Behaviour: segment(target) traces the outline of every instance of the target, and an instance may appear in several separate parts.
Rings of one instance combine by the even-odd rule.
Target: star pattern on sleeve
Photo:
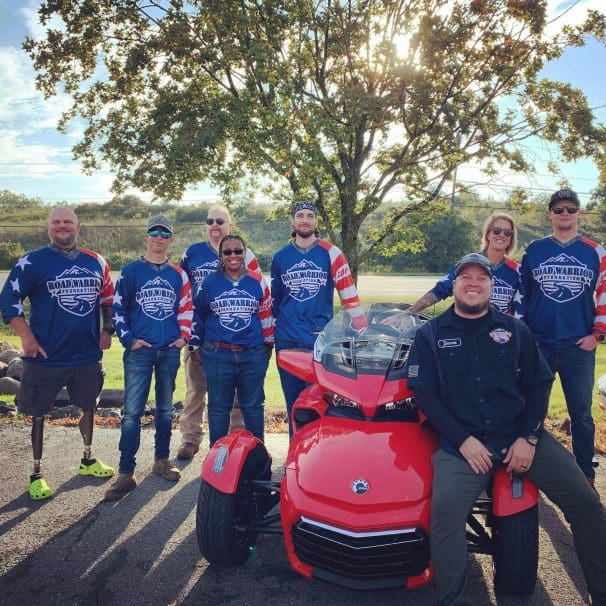
[[[17,309],[19,315],[24,315],[24,309],[21,299],[17,304],[14,304],[11,306]]]
[[[124,316],[120,315],[119,316],[116,312],[112,318],[114,326],[116,326],[121,323],[124,323]]]
[[[523,297],[522,293],[520,291],[516,291],[514,297],[514,302],[518,303],[522,303]]]
[[[15,279],[10,281],[13,291],[19,293],[20,291],[20,287],[18,278]]]
[[[118,292],[114,292],[113,299],[113,304],[121,305],[122,301],[122,297],[121,296]]]
[[[16,262],[16,266],[20,268],[22,272],[23,271],[24,271],[25,266],[33,264],[29,261],[28,256],[30,255],[26,255],[22,257]]]

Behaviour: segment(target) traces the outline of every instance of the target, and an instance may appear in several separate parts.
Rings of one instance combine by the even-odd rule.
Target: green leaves
[[[541,136],[562,146],[565,160],[596,153],[604,141],[604,126],[597,125],[584,94],[565,84],[538,79],[544,62],[559,56],[567,45],[582,45],[589,34],[604,41],[605,15],[594,11],[582,26],[564,28],[556,41],[544,39],[546,0],[373,0],[312,3],[307,0],[190,0],[160,0],[150,3],[143,0],[57,0],[44,3],[39,11],[42,24],[59,17],[64,27],[48,30],[45,39],[24,41],[38,74],[38,87],[48,95],[65,89],[74,100],[61,125],[80,117],[89,125],[74,152],[90,170],[107,161],[116,173],[115,191],[134,185],[162,197],[179,198],[187,185],[208,179],[230,192],[249,174],[278,197],[287,192],[315,197],[330,235],[344,246],[356,272],[359,255],[369,255],[407,215],[406,204],[432,202],[460,164],[481,161],[491,170],[504,167],[520,170],[531,168],[520,147],[529,136]],[[387,201],[400,201],[397,219],[366,235],[363,247],[357,239],[366,217]]]

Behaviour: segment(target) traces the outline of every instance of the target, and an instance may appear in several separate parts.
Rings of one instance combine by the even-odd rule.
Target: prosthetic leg
[[[28,492],[31,498],[35,500],[41,500],[46,499],[52,496],[53,491],[42,476],[41,467],[41,462],[43,446],[44,417],[32,417],[32,424],[31,439],[33,454],[33,472],[30,477],[30,482]]]
[[[79,428],[84,444],[84,449],[83,456],[81,460],[78,472],[79,475],[90,475],[95,477],[108,478],[113,476],[115,472],[113,468],[108,466],[92,457],[92,440],[94,424],[94,409],[84,410],[79,422]]]

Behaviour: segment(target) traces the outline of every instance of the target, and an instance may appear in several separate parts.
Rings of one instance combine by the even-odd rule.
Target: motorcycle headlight
[[[353,401],[333,393],[329,392],[325,392],[324,397],[325,401],[330,405],[336,407],[345,407],[356,408],[360,409],[361,407],[359,403]]]

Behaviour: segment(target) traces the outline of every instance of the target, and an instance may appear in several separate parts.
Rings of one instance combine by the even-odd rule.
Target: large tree
[[[593,11],[582,27],[562,27],[556,37],[545,36],[547,0],[46,0],[39,10],[41,23],[47,26],[45,39],[24,42],[38,72],[37,85],[48,96],[65,89],[74,103],[61,121],[60,129],[79,117],[87,123],[84,135],[73,151],[91,171],[107,161],[116,173],[116,192],[131,184],[164,197],[178,198],[187,186],[209,178],[229,193],[246,177],[258,178],[259,187],[272,187],[276,200],[312,195],[331,238],[342,244],[353,269],[399,225],[411,204],[417,208],[435,200],[460,163],[480,162],[488,171],[507,166],[519,171],[529,167],[519,146],[533,135],[559,144],[566,160],[595,153],[606,140],[605,129],[596,122],[583,92],[568,85],[539,78],[545,62],[559,57],[568,45],[581,46],[589,34],[604,42],[605,15]],[[358,238],[362,222],[386,200],[402,202],[370,236]]]

